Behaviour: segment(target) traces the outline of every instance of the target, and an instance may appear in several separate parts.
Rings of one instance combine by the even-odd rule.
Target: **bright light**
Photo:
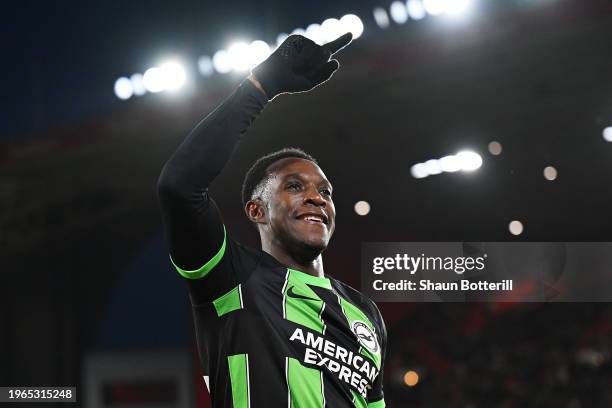
[[[502,152],[502,144],[496,141],[493,141],[488,144],[488,149],[490,153],[491,154],[496,156],[501,154]]]
[[[369,203],[365,201],[358,201],[354,206],[355,211],[358,215],[363,216],[367,215],[370,211],[371,208]]]
[[[249,47],[249,52],[252,66],[256,65],[262,62],[267,59],[271,52],[270,46],[265,42],[260,40],[252,41]]]
[[[122,78],[117,79],[114,85],[114,90],[115,94],[119,99],[126,100],[132,96],[133,92],[133,88],[131,83],[129,79],[125,77],[120,77]]]
[[[213,66],[218,73],[224,74],[229,73],[232,69],[231,60],[230,60],[228,52],[224,50],[218,50],[213,56],[212,63],[213,61]]]
[[[440,168],[445,172],[456,172],[462,170],[462,162],[458,157],[454,155],[449,155],[451,156],[446,156],[440,159],[439,160]]]
[[[547,166],[544,170],[543,172],[544,176],[547,180],[552,181],[556,179],[558,175],[558,173],[555,167],[551,166]]]
[[[164,77],[163,73],[160,68],[156,67],[152,67],[145,71],[143,78],[143,84],[147,91],[154,93],[160,92],[164,90]]]
[[[364,26],[362,21],[357,15],[351,14],[347,14],[340,18],[340,22],[343,28],[343,31],[347,32],[351,32],[353,35],[353,39],[359,38],[362,34],[364,30]]]
[[[407,371],[404,375],[404,382],[407,386],[411,387],[415,386],[418,382],[419,380],[419,376],[417,372],[410,370],[411,371]]]
[[[411,167],[411,173],[414,178],[418,179],[427,177],[429,174],[426,165],[423,163],[417,163]]]
[[[374,18],[378,26],[383,29],[389,27],[390,23],[388,15],[385,9],[378,7],[373,10],[373,12]]]
[[[146,93],[146,89],[143,82],[143,75],[139,73],[135,73],[130,77],[130,81],[132,86],[134,95],[138,96],[142,96]]]
[[[329,18],[324,21],[321,25],[322,36],[327,43],[334,40],[343,34],[345,34],[343,27],[338,19],[333,18]]]
[[[456,156],[459,161],[461,166],[461,170],[466,171],[473,171],[481,167],[483,161],[480,155],[474,152],[470,151],[461,151]]]
[[[603,137],[606,141],[611,142],[612,142],[612,127],[606,127],[603,131]]]
[[[206,77],[211,76],[214,72],[213,62],[211,58],[208,56],[201,56],[198,60],[198,69],[201,74]]]
[[[163,90],[173,91],[177,90],[183,86],[186,80],[186,74],[185,70],[181,64],[175,61],[168,61],[160,66],[160,70],[162,74],[163,82]]]
[[[470,172],[480,168],[483,162],[482,157],[477,153],[470,151],[462,151],[454,155],[445,156],[439,159],[431,159],[423,163],[418,163],[412,166],[411,171],[412,176],[418,179],[433,175],[441,174],[443,172],[449,172],[449,173],[461,171]]]
[[[246,71],[252,66],[250,57],[249,56],[249,47],[247,43],[242,42],[238,42],[231,45],[228,49],[228,56],[232,69],[236,71]]]
[[[423,5],[425,10],[429,14],[433,16],[438,15],[444,12],[445,10],[446,0],[423,0]]]
[[[458,15],[463,13],[467,11],[473,5],[473,0],[446,0],[444,8],[445,12],[454,15]]]
[[[442,169],[441,169],[439,161],[435,159],[431,159],[424,163],[425,167],[427,171],[428,175],[436,175],[442,173]]]
[[[515,220],[510,222],[509,226],[509,230],[512,235],[519,235],[523,232],[524,228],[522,223],[519,221]]]
[[[310,39],[314,42],[320,45],[324,44],[325,43],[325,39],[323,33],[321,29],[321,25],[316,23],[309,25],[306,29],[306,37]]]
[[[276,41],[277,45],[280,45],[288,36],[288,34],[286,33],[281,33],[277,35]]]
[[[406,7],[402,2],[398,1],[394,1],[390,7],[390,11],[391,17],[395,23],[400,24],[404,24],[408,19],[408,15]]]
[[[407,11],[409,16],[414,20],[421,20],[426,16],[426,12],[421,1],[422,0],[408,0],[406,4]]]
[[[290,33],[293,35],[300,35],[304,36],[306,35],[306,31],[304,29],[300,28],[296,28]]]

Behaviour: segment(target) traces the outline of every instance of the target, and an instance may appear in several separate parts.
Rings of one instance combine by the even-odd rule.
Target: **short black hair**
[[[254,191],[267,175],[267,170],[269,166],[278,161],[287,158],[298,158],[308,160],[316,164],[318,164],[316,159],[301,149],[292,147],[290,148],[285,148],[268,154],[257,159],[245,175],[242,187],[242,195],[243,207],[251,199]]]

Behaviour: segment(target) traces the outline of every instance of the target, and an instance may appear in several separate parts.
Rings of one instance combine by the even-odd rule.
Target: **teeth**
[[[311,216],[308,216],[304,218],[305,220],[310,221],[318,222],[322,223],[324,221],[320,218]]]

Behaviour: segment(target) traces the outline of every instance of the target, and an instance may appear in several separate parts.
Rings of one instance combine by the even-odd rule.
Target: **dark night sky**
[[[117,77],[143,71],[164,55],[177,55],[194,64],[198,56],[205,53],[211,54],[218,49],[224,47],[234,38],[264,39],[272,43],[277,33],[351,12],[359,14],[367,25],[374,6],[388,6],[387,1],[365,0],[357,2],[345,0],[327,2],[322,0],[298,1],[198,1],[194,0],[109,2],[95,1],[85,2],[71,0],[62,2],[21,2],[6,10],[4,27],[9,31],[3,38],[8,39],[10,57],[3,58],[5,74],[3,113],[0,130],[0,140],[7,141],[46,128],[60,126],[118,108],[120,103],[114,96],[112,88]]]

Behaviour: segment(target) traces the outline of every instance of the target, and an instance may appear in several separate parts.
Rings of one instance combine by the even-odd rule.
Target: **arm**
[[[218,210],[208,194],[207,188],[229,160],[240,139],[267,103],[267,98],[261,90],[257,89],[252,81],[244,81],[236,91],[194,128],[165,165],[158,180],[158,193],[166,235],[173,263],[183,271],[194,271],[199,269],[214,257],[222,246],[224,241],[224,229]],[[198,278],[203,276],[192,276]]]
[[[328,80],[339,65],[336,60],[330,60],[331,56],[350,42],[352,37],[350,32],[327,44],[320,46],[304,37],[295,35],[289,37],[262,63],[253,69],[251,76],[235,92],[193,129],[164,167],[158,181],[158,192],[163,221],[173,263],[180,274],[189,279],[203,279],[224,257],[226,242],[225,230],[218,209],[208,195],[207,188],[229,160],[240,139],[270,99],[281,93],[307,91]],[[215,280],[205,279],[208,286],[227,285],[232,278],[220,273]]]

